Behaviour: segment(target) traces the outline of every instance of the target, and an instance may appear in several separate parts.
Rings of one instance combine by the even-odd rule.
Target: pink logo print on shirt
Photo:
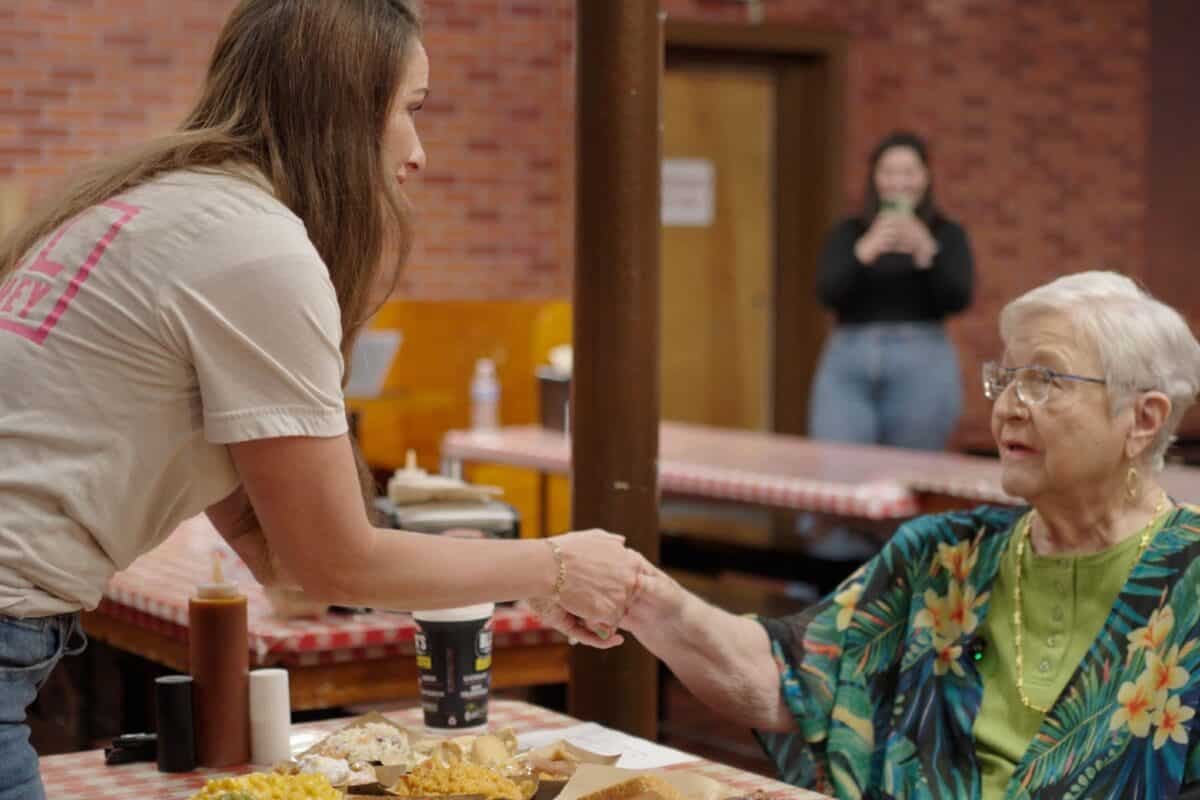
[[[95,213],[101,208],[117,211],[118,215],[101,238],[93,245],[87,257],[52,302],[48,301],[44,307],[49,309],[38,324],[36,311],[60,283],[58,276],[70,266],[53,260],[53,250],[79,218],[70,221],[57,231],[37,254],[0,285],[0,330],[10,331],[41,345],[66,311],[91,273],[124,226],[141,212],[140,208],[115,200],[108,200],[86,213]]]

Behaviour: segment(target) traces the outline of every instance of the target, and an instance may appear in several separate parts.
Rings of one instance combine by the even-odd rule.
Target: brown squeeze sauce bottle
[[[190,669],[194,685],[195,747],[198,766],[222,767],[246,764],[250,758],[249,721],[249,661],[247,597],[239,592],[237,585],[224,579],[218,558],[214,557],[212,583],[198,585],[196,595],[189,599],[189,647]]]

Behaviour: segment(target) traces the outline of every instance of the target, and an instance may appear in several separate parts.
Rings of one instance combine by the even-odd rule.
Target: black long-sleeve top
[[[967,235],[961,226],[947,218],[936,221],[930,230],[940,246],[931,267],[923,270],[918,268],[912,256],[902,253],[883,253],[872,265],[864,265],[855,257],[854,246],[868,228],[856,217],[840,222],[829,234],[821,257],[818,279],[818,294],[821,304],[835,311],[839,325],[879,322],[941,321],[948,315],[964,310],[971,303],[974,274],[973,258]]]

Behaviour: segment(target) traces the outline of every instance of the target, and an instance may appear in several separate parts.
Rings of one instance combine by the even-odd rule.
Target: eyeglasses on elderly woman
[[[1015,382],[1018,399],[1026,405],[1035,406],[1046,402],[1053,388],[1060,386],[1060,381],[1071,381],[1093,383],[1102,385],[1107,383],[1106,379],[1062,373],[1045,367],[1034,366],[1005,367],[993,361],[983,363],[982,373],[984,393],[989,400],[996,401],[1009,385]]]

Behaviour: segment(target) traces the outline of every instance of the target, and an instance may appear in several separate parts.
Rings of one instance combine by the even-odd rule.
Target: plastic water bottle
[[[471,429],[478,431],[493,431],[499,428],[500,385],[496,374],[494,362],[488,358],[479,358],[476,363],[470,389],[471,409]]]

